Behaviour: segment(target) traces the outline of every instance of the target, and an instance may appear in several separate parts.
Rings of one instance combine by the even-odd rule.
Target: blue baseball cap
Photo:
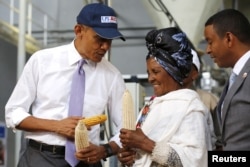
[[[96,33],[101,37],[106,39],[110,39],[121,38],[124,42],[125,40],[125,39],[123,35],[118,31],[118,27],[116,15],[114,10],[108,6],[101,3],[93,3],[84,6],[77,17],[77,22],[78,24],[82,24],[90,27],[93,28]]]

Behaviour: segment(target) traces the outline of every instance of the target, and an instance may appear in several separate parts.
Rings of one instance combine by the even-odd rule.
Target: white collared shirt
[[[73,75],[77,67],[77,63],[82,57],[79,55],[74,46],[74,41],[71,44],[43,50],[37,52],[31,56],[25,66],[22,74],[5,107],[5,115],[7,127],[15,128],[22,120],[30,116],[29,110],[31,106],[32,116],[40,118],[59,120],[66,118],[68,115],[68,104],[69,100],[71,83]],[[122,115],[122,97],[125,87],[124,81],[119,71],[109,62],[104,57],[101,62],[97,63],[89,61],[83,67],[85,71],[85,91],[83,116],[86,117],[102,114],[107,106],[110,114],[110,122],[113,122],[117,126],[117,130],[121,129]],[[64,145],[66,141],[66,138],[57,134],[48,132],[26,132],[26,137],[49,144]],[[99,144],[99,140],[100,130],[99,125],[93,127],[89,133],[91,142],[95,144]],[[115,140],[119,145],[119,133],[110,140]]]
[[[232,69],[235,74],[239,75],[239,74],[247,61],[250,57],[250,51],[249,51],[245,53],[236,63],[233,68],[234,69]]]

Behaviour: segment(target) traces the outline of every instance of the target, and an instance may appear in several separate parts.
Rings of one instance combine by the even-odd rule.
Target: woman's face
[[[154,90],[154,94],[157,96],[161,96],[167,94],[168,92],[176,90],[181,88],[181,86],[168,74],[166,70],[162,68],[162,66],[158,64],[156,60],[152,57],[147,60],[147,66],[148,80],[152,85]]]

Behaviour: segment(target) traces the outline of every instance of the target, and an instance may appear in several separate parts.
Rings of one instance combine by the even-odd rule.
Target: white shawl
[[[141,167],[149,167],[153,160],[154,161],[163,165],[167,163],[170,147],[174,149],[180,157],[183,167],[200,167],[207,166],[207,151],[208,147],[211,148],[211,144],[208,145],[207,138],[210,138],[209,132],[207,124],[207,117],[208,111],[204,105],[201,101],[198,94],[194,91],[189,89],[183,89],[171,92],[163,96],[155,98],[150,106],[150,110],[146,119],[143,123],[141,128],[144,133],[151,139],[157,143],[153,151],[152,155],[144,152],[140,151],[140,159],[137,159],[134,166]],[[139,117],[141,116],[141,111]]]

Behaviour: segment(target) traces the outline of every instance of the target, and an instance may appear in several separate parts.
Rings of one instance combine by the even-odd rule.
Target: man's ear
[[[234,36],[231,32],[227,32],[225,36],[226,41],[228,46],[231,47],[233,43]]]
[[[76,26],[75,24],[74,31],[76,36],[78,36],[80,34],[81,34],[82,29],[81,31],[82,27],[78,24]]]

